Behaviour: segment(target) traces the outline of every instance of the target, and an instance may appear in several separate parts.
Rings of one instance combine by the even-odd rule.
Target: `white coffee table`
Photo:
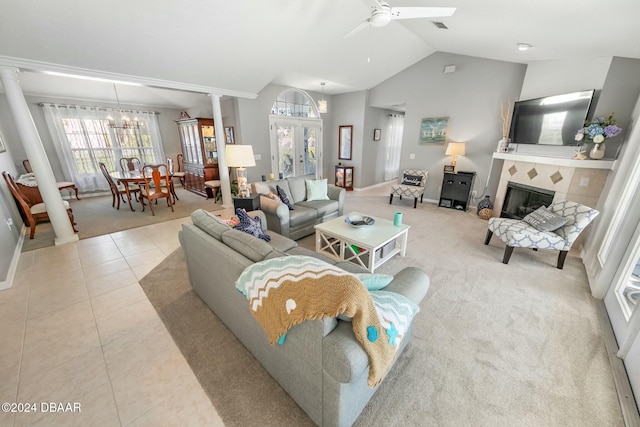
[[[315,226],[316,234],[316,252],[320,253],[338,261],[352,261],[367,269],[371,272],[398,253],[402,256],[405,256],[408,235],[409,225],[405,224],[394,226],[393,221],[356,212],[345,215]],[[354,215],[369,216],[375,220],[375,224],[368,226],[354,227],[344,221],[347,216]]]

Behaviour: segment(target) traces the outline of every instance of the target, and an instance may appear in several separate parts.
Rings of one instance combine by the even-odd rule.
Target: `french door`
[[[320,178],[322,174],[322,119],[295,118],[278,116],[270,116],[270,125],[271,169],[285,177],[313,174]]]
[[[636,396],[636,402],[639,403],[640,391],[640,223],[639,223],[622,259],[613,281],[604,299],[605,304],[619,348],[617,356],[623,360],[631,386]]]

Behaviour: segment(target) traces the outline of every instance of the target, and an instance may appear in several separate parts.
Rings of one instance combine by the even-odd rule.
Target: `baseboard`
[[[376,188],[389,185],[390,183],[390,181],[383,181],[383,182],[368,186],[367,187],[357,188],[354,187],[353,191],[356,192],[361,191],[365,191],[367,190]]]
[[[5,280],[0,282],[0,291],[8,289],[12,287],[20,257],[25,236],[25,228],[24,224],[21,230],[19,239],[15,248],[11,263],[8,270]]]
[[[603,300],[595,300],[600,328],[602,332],[608,357],[612,371],[614,381],[624,421],[626,427],[640,427],[640,414],[631,388],[623,361],[617,357],[618,347],[617,343]]]

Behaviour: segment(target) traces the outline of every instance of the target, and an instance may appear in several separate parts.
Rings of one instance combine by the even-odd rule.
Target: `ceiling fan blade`
[[[391,10],[391,19],[407,19],[422,18],[443,17],[452,16],[457,9],[454,7],[393,7]]]
[[[342,39],[347,39],[351,37],[362,30],[370,26],[370,19],[367,19],[345,34],[343,35]]]

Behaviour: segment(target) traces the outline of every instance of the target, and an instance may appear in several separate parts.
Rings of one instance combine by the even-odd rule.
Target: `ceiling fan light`
[[[391,20],[391,11],[388,5],[383,4],[380,9],[376,9],[372,14],[370,20],[371,26],[376,27],[381,27],[387,25]]]

